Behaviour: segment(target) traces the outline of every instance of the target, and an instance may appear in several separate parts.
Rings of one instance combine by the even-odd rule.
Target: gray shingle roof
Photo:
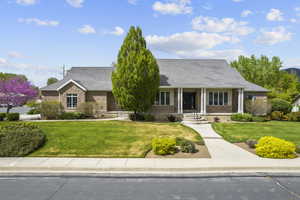
[[[225,60],[209,59],[158,59],[157,61],[160,69],[161,79],[161,87],[168,87],[177,88],[177,87],[190,88],[245,88],[246,91],[266,92],[266,89],[246,81],[244,79],[234,68],[231,68]],[[41,89],[42,91],[55,90],[65,83],[72,79],[90,91],[108,91],[112,90],[111,75],[114,67],[73,67],[67,74],[67,76],[62,80],[56,83]]]

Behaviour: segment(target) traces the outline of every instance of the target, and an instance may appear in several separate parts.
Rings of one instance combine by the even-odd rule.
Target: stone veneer
[[[74,84],[72,83],[71,83],[67,85],[59,91],[59,97],[60,101],[63,106],[66,112],[67,111],[73,111],[77,109],[75,108],[68,108],[67,105],[67,94],[77,94],[77,105],[78,107],[81,103],[86,102],[86,92],[84,91],[80,88]]]

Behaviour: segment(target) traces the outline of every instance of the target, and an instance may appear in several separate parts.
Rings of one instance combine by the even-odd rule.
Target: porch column
[[[205,116],[206,112],[207,98],[206,99],[207,95],[207,89],[205,88],[203,88],[203,113]]]
[[[181,106],[180,104],[181,111],[181,115],[183,112],[183,88],[181,88],[181,97],[180,95],[181,101]]]
[[[203,114],[204,112],[204,97],[203,99],[204,95],[204,88],[201,88],[201,93],[200,106],[200,113]]]
[[[178,114],[182,114],[183,112],[183,89],[182,88],[178,88]]]
[[[238,113],[244,113],[244,89],[239,89],[238,92]]]

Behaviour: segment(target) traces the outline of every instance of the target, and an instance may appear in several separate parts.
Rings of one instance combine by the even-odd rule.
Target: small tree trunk
[[[8,114],[12,107],[12,106],[8,104],[7,107],[7,114]]]

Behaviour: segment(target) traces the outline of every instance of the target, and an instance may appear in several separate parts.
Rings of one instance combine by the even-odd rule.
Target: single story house
[[[233,113],[244,113],[245,99],[250,99],[261,98],[267,100],[267,94],[268,90],[245,80],[236,69],[230,67],[226,60],[210,59],[157,59],[160,71],[160,91],[151,112],[157,115],[165,115],[173,114],[182,115],[186,113],[196,112],[202,115],[226,115],[230,116]],[[74,111],[82,102],[96,102],[100,105],[99,108],[101,112],[105,113],[121,111],[112,93],[112,87],[111,74],[115,67],[72,67],[61,81],[45,87],[41,89],[42,97],[43,101],[57,101],[61,102],[66,111]]]
[[[300,109],[300,95],[298,95],[295,99],[293,103],[293,107],[292,112],[299,112],[300,111],[299,107]]]

